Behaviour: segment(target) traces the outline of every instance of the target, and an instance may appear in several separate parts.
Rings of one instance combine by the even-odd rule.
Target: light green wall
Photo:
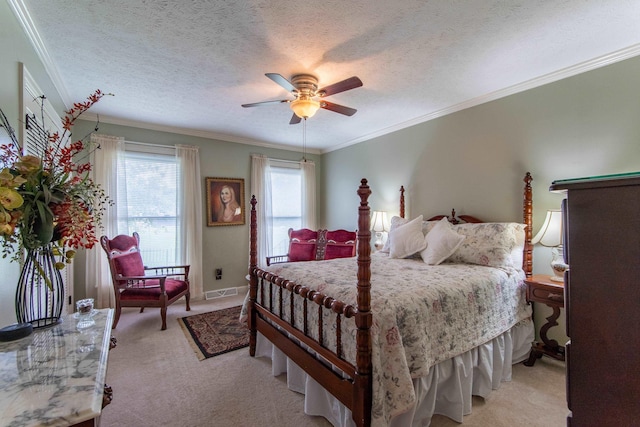
[[[522,217],[522,179],[527,170],[533,174],[534,234],[542,223],[547,209],[559,208],[562,196],[548,191],[551,182],[557,179],[635,171],[640,171],[640,57],[625,61],[468,109],[359,144],[323,155],[323,218],[328,225],[352,228],[356,225],[358,199],[355,192],[361,178],[367,178],[373,193],[370,199],[372,209],[389,211],[392,215],[398,212],[399,187],[405,185],[409,217],[447,213],[454,207],[458,214],[474,214],[484,219],[498,221],[519,221]],[[534,252],[534,273],[551,274],[548,249],[535,247]],[[535,312],[539,325],[551,311],[540,305]],[[549,334],[564,343],[563,328],[554,328]]]
[[[249,217],[246,218],[246,224],[241,226],[206,227],[205,177],[243,178],[245,182],[245,205],[250,210],[251,168],[251,154],[263,154],[273,158],[288,160],[300,160],[303,154],[298,152],[268,148],[163,132],[147,130],[131,127],[100,123],[98,133],[124,137],[128,141],[168,145],[183,144],[199,146],[203,208],[203,245],[202,249],[204,286],[205,291],[246,285],[245,277],[247,273],[249,249]],[[75,295],[78,299],[85,295],[85,285],[84,258],[80,253],[75,263]],[[95,123],[80,120],[73,130],[76,135],[85,135],[93,130]],[[313,161],[316,165],[318,192],[322,189],[320,178],[322,174],[322,167],[320,155],[307,154],[307,158]],[[218,267],[223,270],[222,280],[215,280],[214,272]],[[100,102],[108,102],[109,98],[105,98]]]

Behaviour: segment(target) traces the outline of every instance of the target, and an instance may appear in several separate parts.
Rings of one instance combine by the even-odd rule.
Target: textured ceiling
[[[334,95],[326,100],[358,109],[352,118],[322,109],[307,122],[307,149],[327,152],[464,108],[622,59],[640,54],[640,2],[636,0],[413,0],[325,1],[321,2],[234,0],[215,1],[127,0],[7,0],[32,35],[48,69],[66,103],[82,100],[97,88],[116,95],[97,104],[90,112],[100,114],[101,121],[235,141],[300,149],[303,125],[288,125],[292,114],[287,103],[243,109],[240,104],[293,97],[284,89],[263,75],[269,71],[289,78],[295,73],[314,73],[321,87],[357,75],[365,86]]]

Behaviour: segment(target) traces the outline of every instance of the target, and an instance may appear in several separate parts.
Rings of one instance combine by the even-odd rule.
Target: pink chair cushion
[[[141,276],[145,274],[143,262],[139,252],[132,252],[127,254],[114,258],[114,262],[116,273],[125,276]]]
[[[324,259],[329,259],[349,257],[355,256],[357,233],[352,231],[348,231],[343,229],[331,231],[326,232],[326,243]]]
[[[152,298],[159,299],[161,294],[159,284],[159,280],[154,279],[146,281],[146,288],[130,288],[126,289],[120,293],[120,300],[148,300]],[[169,300],[182,292],[187,290],[188,286],[186,282],[182,280],[168,279],[165,282],[165,289]]]
[[[289,262],[306,261],[316,260],[316,253],[318,233],[317,230],[312,230],[304,228],[303,229],[295,230],[290,229],[289,232],[290,243],[289,248]]]
[[[357,233],[353,231],[349,231],[342,229],[338,229],[340,230],[326,231],[326,237],[328,244],[332,241],[341,243],[352,242],[355,244],[357,237]]]
[[[317,240],[318,236],[317,230],[312,230],[304,228],[297,230],[290,230],[289,235],[290,240],[296,240],[302,241]]]
[[[306,261],[311,261],[316,259],[316,242],[291,242],[289,249],[289,262]]]
[[[338,244],[333,244],[327,243],[325,250],[325,254],[324,259],[327,260],[336,258],[340,258],[351,257],[355,255],[355,246],[350,245]]]

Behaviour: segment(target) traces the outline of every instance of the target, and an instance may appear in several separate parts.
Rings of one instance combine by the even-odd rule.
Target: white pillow
[[[405,258],[419,252],[425,248],[425,239],[422,230],[422,222],[423,218],[421,214],[420,216],[411,221],[392,230],[389,235],[390,247],[389,258]]]
[[[424,239],[427,245],[425,249],[420,254],[424,262],[430,265],[438,265],[454,253],[466,237],[459,234],[454,231],[447,218],[444,217],[428,232]]]
[[[409,222],[409,220],[398,216],[393,216],[391,219],[390,230],[382,249],[378,251],[384,253],[388,254],[390,250],[391,239],[390,232],[396,228]],[[422,220],[422,229],[423,235],[426,235],[433,227],[438,221],[428,221]]]
[[[390,252],[391,236],[391,232],[400,226],[405,224],[409,222],[409,220],[398,216],[392,216],[390,223],[390,228],[389,233],[383,247],[379,252],[386,253],[388,254]]]

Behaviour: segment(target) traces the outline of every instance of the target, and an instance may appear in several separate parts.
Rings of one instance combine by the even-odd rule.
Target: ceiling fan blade
[[[290,92],[297,91],[297,89],[293,86],[294,85],[281,75],[277,73],[266,73],[265,75],[273,81],[281,86]]]
[[[349,90],[355,88],[363,86],[362,81],[358,77],[354,76],[344,80],[325,87],[321,89],[317,92],[319,96],[324,97]]]
[[[291,101],[289,100],[284,99],[286,100],[280,100],[266,101],[254,103],[244,104],[242,104],[242,107],[252,107],[266,105],[283,103],[287,103]]]
[[[356,109],[332,103],[322,100],[320,103],[320,107],[324,109],[325,109],[345,115],[350,116],[354,115],[357,111]]]
[[[289,123],[291,125],[297,124],[301,122],[302,119],[299,117],[294,113]]]

